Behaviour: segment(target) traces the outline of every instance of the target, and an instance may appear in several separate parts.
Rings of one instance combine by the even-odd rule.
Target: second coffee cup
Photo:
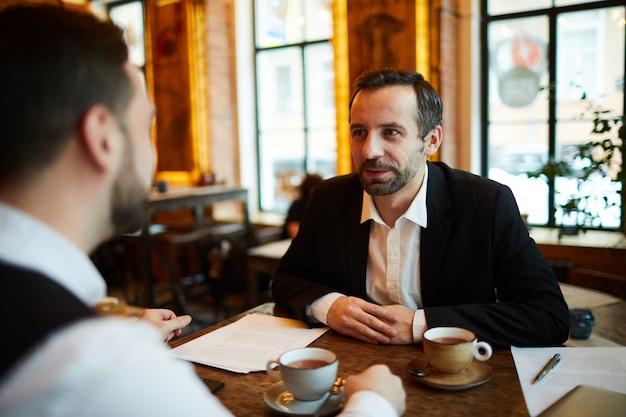
[[[304,401],[317,400],[330,391],[337,376],[338,362],[337,355],[327,349],[306,347],[295,349],[285,352],[277,358],[269,360],[266,366],[266,370],[269,375],[282,379],[285,386],[296,399]]]
[[[472,331],[457,327],[435,327],[424,332],[423,339],[423,344],[424,352],[430,365],[438,371],[449,374],[455,374],[463,371],[470,366],[474,358],[481,361],[486,361],[492,356],[492,348],[488,343],[478,341],[476,336]]]

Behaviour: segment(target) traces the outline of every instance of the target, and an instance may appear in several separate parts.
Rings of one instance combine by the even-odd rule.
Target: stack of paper
[[[303,323],[297,320],[282,318],[255,313],[247,315],[234,323],[197,338],[177,347],[172,350],[173,355],[182,359],[239,373],[245,373],[265,370],[268,361],[291,349],[307,346],[327,331],[328,327],[310,329]]]
[[[511,349],[519,379],[528,410],[531,417],[537,416],[544,410],[578,385],[586,385],[626,394],[626,347],[589,347],[521,348],[513,347]],[[555,353],[559,353],[562,357],[559,365],[553,369],[538,383],[533,382],[536,376]]]

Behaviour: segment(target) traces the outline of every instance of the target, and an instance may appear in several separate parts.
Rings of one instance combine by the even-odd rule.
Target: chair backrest
[[[626,299],[626,276],[622,276],[610,273],[592,270],[576,267],[572,267],[567,270],[567,283],[601,291],[610,294]]]

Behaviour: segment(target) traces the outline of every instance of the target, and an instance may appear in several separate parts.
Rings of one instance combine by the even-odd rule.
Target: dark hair
[[[441,99],[437,92],[428,81],[425,80],[422,74],[411,71],[397,71],[391,68],[384,68],[380,69],[375,69],[364,72],[356,79],[353,92],[349,104],[349,109],[351,110],[353,102],[357,94],[363,90],[374,90],[395,85],[400,85],[413,86],[417,100],[417,112],[415,118],[420,129],[420,136],[422,139],[433,129],[442,123],[442,104]]]
[[[123,128],[125,123],[124,114],[132,95],[132,85],[124,67],[129,55],[122,31],[111,23],[102,21],[89,13],[70,10],[55,6],[38,6],[10,7],[0,12],[0,183],[19,178],[26,178],[48,164],[56,158],[76,129],[81,119],[89,108],[98,103],[107,107],[117,118]]]
[[[303,180],[300,186],[300,191],[301,197],[304,201],[308,201],[313,190],[316,185],[324,179],[320,175],[316,174],[307,174]]]

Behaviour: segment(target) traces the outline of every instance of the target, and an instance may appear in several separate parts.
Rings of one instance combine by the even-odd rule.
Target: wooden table
[[[247,284],[249,306],[253,306],[257,305],[261,302],[260,297],[258,284],[259,274],[273,274],[279,266],[280,260],[291,244],[291,238],[269,243],[252,248],[247,251],[247,273],[248,277]]]
[[[209,186],[172,186],[165,192],[151,191],[149,198],[149,220],[158,213],[171,212],[179,210],[191,209],[194,214],[194,220],[197,226],[205,225],[205,208],[221,202],[238,202],[242,204],[242,220],[244,227],[250,230],[250,223],[247,205],[248,194],[246,189],[221,185],[213,185]],[[150,230],[151,224],[146,224],[141,233],[143,263],[141,267],[146,289],[144,306],[149,307],[154,306],[154,289],[155,281],[152,269],[152,252],[150,242]]]
[[[407,409],[404,416],[505,416],[510,417],[529,416],[510,350],[497,350],[488,362],[493,371],[492,379],[481,385],[462,391],[446,391],[424,385],[414,376],[407,371],[408,363],[424,353],[420,345],[371,345],[339,334],[330,330],[310,345],[325,348],[335,351],[339,358],[339,376],[345,376],[362,371],[372,364],[381,363],[387,364],[394,373],[401,377],[407,394]],[[264,372],[245,374],[238,374],[196,364],[196,372],[203,377],[225,380],[224,388],[215,394],[235,416],[275,416],[276,414],[265,405],[263,397],[265,391],[277,381]],[[626,346],[626,301],[619,300],[593,309],[597,324],[592,332]],[[234,317],[172,343],[175,346],[228,324],[243,316],[243,313]]]

